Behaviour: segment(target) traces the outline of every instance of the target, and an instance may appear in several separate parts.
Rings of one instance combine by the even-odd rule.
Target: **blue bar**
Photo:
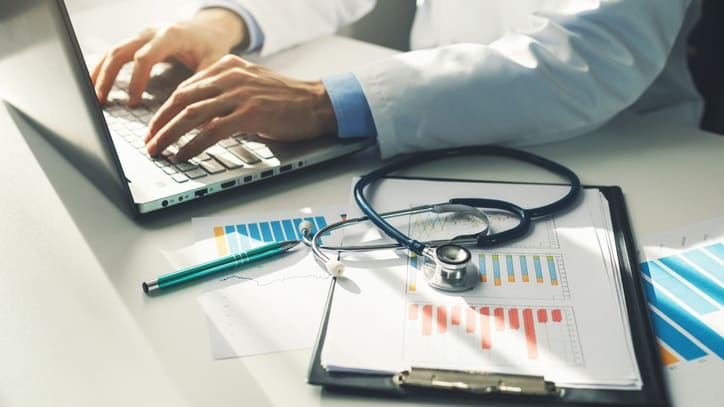
[[[229,254],[235,254],[240,252],[239,243],[235,232],[235,228],[233,225],[225,226],[225,233],[227,242],[229,249]]]
[[[251,223],[247,225],[249,230],[249,235],[253,241],[257,241],[257,242],[261,241],[261,238],[258,226],[256,223]],[[252,242],[251,242],[253,247],[254,243]]]
[[[643,281],[649,303],[660,310],[674,322],[697,339],[700,342],[720,357],[724,359],[724,340],[721,336],[706,325],[696,317],[692,315],[682,308],[667,295],[662,291],[657,291],[653,285],[648,281]]]
[[[513,264],[512,256],[510,255],[506,255],[506,265],[508,272],[508,276],[509,280],[507,281],[515,281],[514,269]]]
[[[479,273],[482,281],[483,277],[487,279],[487,272],[486,267],[485,258],[484,254],[480,254],[479,257]]]
[[[286,240],[295,240],[298,238],[294,227],[291,220],[287,219],[281,221],[285,232]]]
[[[678,330],[661,317],[654,312],[650,312],[655,330],[659,338],[676,352],[688,361],[703,357],[707,355],[707,353],[695,344]]]
[[[537,282],[541,282],[543,281],[543,277],[541,264],[539,256],[533,256],[534,265],[536,276]]]
[[[318,229],[316,230],[320,230],[328,225],[324,217],[320,216],[317,216],[313,219],[315,219],[315,222]],[[332,233],[328,232],[323,235],[326,236],[327,236],[331,234]]]
[[[268,222],[261,222],[259,224],[262,236],[264,242],[272,242],[273,240],[270,227]]]
[[[497,285],[501,280],[500,279],[500,272],[499,257],[495,255],[493,255],[493,263],[494,281]]]
[[[529,273],[528,273],[526,257],[524,256],[520,256],[520,262],[521,270],[524,282],[529,281]]]
[[[659,261],[671,269],[711,298],[717,301],[720,305],[724,305],[724,290],[715,282],[684,261],[684,260],[677,256],[668,256],[670,257],[660,258]]]
[[[274,241],[279,242],[281,242],[285,240],[284,234],[281,225],[280,221],[272,221],[271,224],[272,230],[274,237]]]
[[[293,218],[294,228],[298,239],[302,239],[303,237],[300,231],[299,230],[299,226],[302,222],[303,220],[300,218],[295,218],[294,220]]]
[[[236,225],[238,236],[239,234],[239,239],[241,247],[241,249],[245,251],[250,249],[251,248],[251,244],[250,244],[248,235],[247,226],[243,224],[239,224],[237,225]]]
[[[410,266],[415,269],[417,269],[418,257],[416,256],[411,256],[410,259]]]
[[[707,255],[701,250],[694,250],[689,252],[683,253],[684,257],[696,264],[714,278],[717,279],[720,284],[724,284],[724,266],[711,257]]]
[[[701,315],[719,310],[715,306],[704,299],[697,293],[682,283],[655,262],[650,261],[641,264],[641,271],[655,282],[670,292],[677,298],[692,308],[696,312]]]
[[[558,281],[556,273],[554,260],[552,256],[548,256],[547,259],[547,263],[548,265],[551,282]]]
[[[713,254],[718,258],[723,261],[724,261],[724,244],[720,243],[710,246],[706,247],[707,250]]]

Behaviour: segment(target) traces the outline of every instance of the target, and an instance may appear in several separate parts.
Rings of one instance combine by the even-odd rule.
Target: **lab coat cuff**
[[[345,73],[322,78],[323,83],[331,100],[337,121],[338,129],[338,137],[343,138],[376,137],[377,133],[375,125],[369,105],[360,83],[352,73]]]
[[[233,0],[213,0],[211,1],[206,1],[201,8],[224,8],[237,14],[245,23],[248,31],[250,43],[248,48],[239,51],[249,53],[258,51],[262,48],[265,39],[263,31],[255,18],[247,9],[235,1]]]

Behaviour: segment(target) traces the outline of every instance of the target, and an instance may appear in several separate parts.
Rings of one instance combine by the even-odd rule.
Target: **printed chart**
[[[641,264],[644,288],[647,294],[652,318],[660,343],[660,351],[665,365],[673,367],[682,362],[691,362],[714,355],[720,360],[724,359],[724,243],[710,245],[685,251],[645,262]]]
[[[566,276],[563,258],[562,254],[544,254],[501,252],[472,252],[477,259],[479,277],[481,284],[465,296],[469,297],[484,296],[490,298],[553,299],[570,299],[570,292]],[[423,278],[422,269],[424,259],[413,255],[408,260],[408,280],[407,289],[408,293],[416,292]]]
[[[436,355],[435,360],[446,360],[453,364],[473,360],[479,361],[482,366],[536,366],[552,365],[575,366],[584,364],[572,309],[564,307],[516,307],[497,305],[439,304],[421,303],[409,303],[405,327],[404,351],[407,358],[424,362],[426,351],[430,349],[447,350],[447,355]]]
[[[260,246],[266,243],[301,239],[302,235],[299,231],[299,225],[306,220],[312,223],[315,226],[313,232],[328,225],[328,220],[323,216],[312,216],[308,217],[300,217],[284,219],[277,219],[259,222],[255,222],[239,224],[213,226],[213,234],[216,244],[217,253],[219,257],[237,253]]]

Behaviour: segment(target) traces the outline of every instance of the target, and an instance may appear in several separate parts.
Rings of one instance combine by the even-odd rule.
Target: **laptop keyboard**
[[[151,161],[164,173],[178,183],[184,182],[227,171],[252,166],[264,160],[275,158],[273,152],[263,143],[259,142],[256,134],[239,133],[220,141],[200,154],[187,161],[177,161],[174,156],[177,151],[198,133],[196,129],[183,136],[175,143],[170,146],[158,157],[152,157],[147,154],[144,140],[150,120],[166,99],[170,96],[178,81],[171,80],[159,74],[152,77],[139,105],[135,107],[129,107],[127,90],[133,66],[128,63],[119,74],[104,109],[104,115],[111,132],[122,139],[142,155]]]

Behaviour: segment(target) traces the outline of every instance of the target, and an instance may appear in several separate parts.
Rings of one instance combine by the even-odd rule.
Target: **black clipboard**
[[[479,393],[453,388],[444,389],[436,386],[410,386],[400,383],[397,378],[388,374],[364,374],[341,372],[329,372],[321,365],[321,354],[324,344],[335,286],[335,280],[331,284],[322,321],[312,356],[308,377],[309,384],[322,386],[326,390],[365,396],[405,398],[420,398],[443,402],[453,399],[483,401],[488,405],[532,404],[539,405],[600,406],[666,406],[670,404],[664,381],[660,358],[641,283],[634,241],[622,191],[618,186],[583,186],[587,189],[599,189],[608,200],[623,289],[625,297],[634,349],[643,384],[641,390],[625,390],[562,388],[555,394],[534,391],[529,394]],[[546,386],[546,381],[533,386]],[[461,372],[464,381],[465,372]]]

